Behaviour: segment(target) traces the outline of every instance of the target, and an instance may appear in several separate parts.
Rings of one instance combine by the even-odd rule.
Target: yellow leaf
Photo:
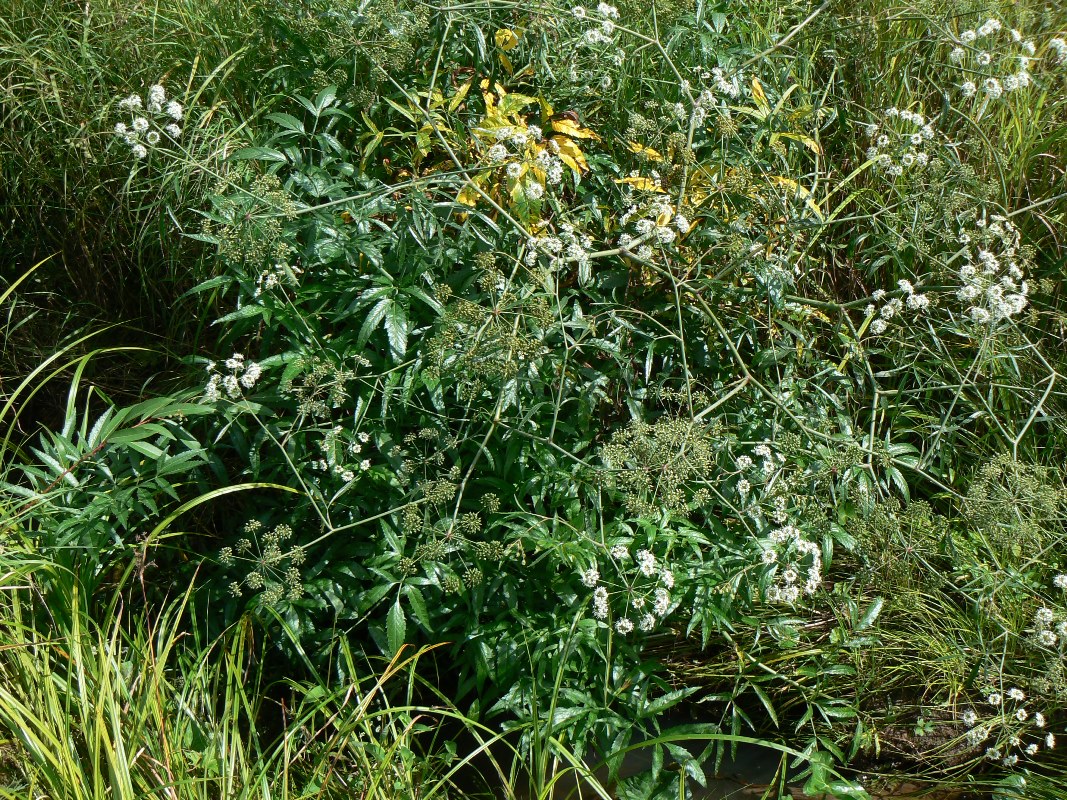
[[[572,138],[587,139],[600,139],[593,131],[582,127],[572,120],[563,117],[562,119],[552,120],[551,125],[554,131]]]
[[[537,101],[535,98],[516,93],[506,95],[501,92],[499,108],[502,114],[515,114],[527,106]]]
[[[794,180],[783,176],[771,176],[771,182],[791,190],[805,200],[805,204],[815,213],[818,218],[823,219],[822,211],[811,192]]]
[[[476,207],[479,196],[480,196],[473,186],[467,185],[457,194],[457,202],[471,207]]]
[[[463,85],[450,99],[448,109],[449,112],[454,112],[464,100],[473,84],[473,77]]]
[[[657,151],[653,149],[632,141],[627,142],[628,150],[636,154],[642,154],[650,160],[655,161],[663,161],[662,157]]]
[[[499,52],[497,55],[502,65],[510,77],[514,72],[514,68],[510,59],[504,52]]]
[[[570,140],[562,137],[558,137],[554,139],[559,147],[559,158],[576,172],[588,171],[588,164],[583,154],[577,144]]]
[[[649,178],[641,176],[633,176],[620,179],[615,179],[615,183],[630,185],[640,190],[662,193],[667,193],[659,185]]]
[[[811,150],[817,155],[822,155],[822,149],[818,142],[805,134],[786,132],[782,132],[778,134],[781,138],[788,138],[800,142]]]
[[[515,48],[519,43],[519,37],[516,32],[510,29],[498,29],[494,36],[497,47],[506,52]]]
[[[752,81],[752,90],[753,96],[758,106],[764,110],[768,110],[770,106],[761,84],[757,77],[753,76]]]

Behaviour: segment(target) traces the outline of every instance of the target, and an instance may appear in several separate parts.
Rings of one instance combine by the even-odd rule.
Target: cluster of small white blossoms
[[[720,106],[720,114],[730,117],[730,112],[725,103],[719,104],[718,96],[736,99],[742,95],[745,74],[741,71],[730,73],[720,67],[715,67],[710,70],[698,66],[693,73],[705,86],[693,100],[693,109],[689,112],[683,102],[676,103],[673,108],[674,116],[681,122],[689,121],[694,128],[699,128],[706,120],[710,109]],[[687,79],[683,79],[680,84],[682,91],[692,98],[693,84]]]
[[[747,515],[755,521],[762,522],[765,510],[759,501],[759,493],[754,491],[754,483],[766,485],[781,469],[785,462],[785,456],[780,453],[774,453],[768,444],[759,444],[753,448],[752,455],[762,460],[757,468],[753,457],[745,454],[738,455],[734,460],[737,478],[735,489],[739,500]],[[781,526],[788,522],[787,499],[783,494],[773,498],[773,510],[770,515],[775,524]]]
[[[505,126],[485,131],[496,141],[487,150],[486,157],[490,165],[504,169],[508,179],[516,183],[529,174],[531,179],[524,181],[522,186],[526,196],[530,200],[539,201],[543,198],[546,185],[559,185],[563,178],[563,163],[559,157],[559,144],[550,137],[542,147],[534,147],[536,155],[530,156],[531,146],[543,141],[543,131],[539,126],[531,124],[524,127]],[[514,148],[514,154],[508,147]]]
[[[633,225],[637,235],[625,232],[620,235],[617,242],[619,248],[630,251],[640,259],[649,261],[654,253],[650,242],[666,245],[673,243],[679,235],[684,235],[690,231],[691,223],[683,213],[676,213],[671,203],[661,200],[649,204],[642,214],[637,205],[632,205],[619,218],[620,225],[627,226],[634,217],[640,217]],[[657,183],[659,179],[657,174],[652,180]]]
[[[766,601],[773,603],[778,602],[794,604],[802,594],[812,596],[822,584],[821,564],[821,553],[818,545],[805,539],[795,525],[787,524],[770,532],[767,540],[762,546],[762,563],[776,572],[775,581],[766,591]],[[803,573],[804,583],[799,583]]]
[[[1067,41],[1060,37],[1057,37],[1050,40],[1048,44],[1048,48],[1052,53],[1052,58],[1055,63],[1059,65],[1063,65],[1067,64]]]
[[[867,160],[874,162],[890,178],[902,177],[908,170],[921,170],[927,166],[930,157],[924,148],[934,138],[935,132],[930,122],[920,113],[890,107],[886,109],[882,120],[868,125],[865,129],[871,141],[866,153]]]
[[[999,20],[992,17],[976,29],[969,29],[960,33],[949,55],[950,61],[962,69],[966,78],[960,86],[961,93],[966,99],[980,93],[989,99],[996,100],[1004,94],[1028,87],[1033,82],[1029,70],[1037,48],[1032,40],[1025,40],[1018,30],[1009,30],[1011,44],[996,42],[997,35],[1005,28]]]
[[[762,479],[765,480],[771,477],[778,467],[780,462],[784,462],[784,455],[777,454],[777,463],[775,455],[767,444],[759,444],[753,450],[753,455],[762,459],[761,467]],[[751,475],[750,471],[754,465],[754,461],[752,457],[742,454],[735,459],[735,466],[738,473]]]
[[[1058,615],[1050,608],[1042,607],[1035,612],[1033,626],[1034,633],[1033,638],[1036,644],[1047,648],[1055,647],[1062,641],[1067,641],[1067,621]]]
[[[1056,741],[1053,733],[1045,731],[1047,720],[1043,713],[1030,711],[1025,705],[1026,695],[1021,689],[1012,687],[1003,694],[992,689],[986,696],[986,703],[994,708],[992,717],[983,720],[974,709],[969,709],[962,714],[961,720],[968,728],[966,739],[970,747],[978,747],[992,738],[995,742],[985,750],[985,757],[1006,767],[1014,767],[1022,757],[1034,757],[1043,747],[1047,750],[1055,749]]]
[[[130,148],[135,158],[142,159],[148,156],[148,148],[159,145],[164,135],[177,142],[183,130],[177,123],[183,119],[183,106],[175,100],[167,101],[163,86],[157,84],[150,87],[147,97],[147,102],[142,102],[141,96],[134,94],[119,100],[118,108],[131,114],[131,123],[118,122],[113,130]]]
[[[1018,260],[1021,236],[1013,223],[1002,215],[991,215],[987,220],[984,215],[975,220],[973,230],[962,229],[957,239],[963,248],[963,263],[957,272],[962,284],[956,297],[967,306],[966,313],[969,319],[978,324],[994,323],[1021,313],[1027,305],[1029,286]]]
[[[235,352],[232,357],[224,361],[224,367],[228,370],[228,374],[222,374],[216,370],[216,362],[209,362],[205,368],[209,374],[209,380],[205,387],[203,401],[207,403],[217,402],[221,397],[223,391],[229,399],[238,399],[242,397],[242,388],[251,390],[263,372],[259,364],[253,361],[246,361],[244,355]]]
[[[274,263],[272,268],[261,272],[257,279],[253,296],[258,298],[264,291],[270,291],[284,284],[296,285],[298,281],[298,276],[304,271],[298,267],[284,262]]]
[[[571,9],[572,14],[577,20],[596,22],[594,26],[587,29],[582,36],[582,42],[589,47],[611,43],[616,32],[616,24],[619,19],[619,13],[617,8],[601,1],[595,9],[595,14],[583,6],[576,6]]]
[[[325,434],[319,445],[324,457],[311,462],[312,469],[332,473],[338,476],[346,483],[354,481],[358,474],[366,472],[371,469],[371,459],[364,458],[355,464],[354,459],[362,455],[364,445],[370,441],[370,435],[363,431],[350,437],[345,442],[343,426],[337,425]],[[345,463],[351,458],[354,463]]]
[[[885,290],[879,289],[872,294],[872,299],[883,304],[880,309],[873,303],[868,305],[865,310],[866,317],[872,318],[869,329],[873,335],[881,335],[886,331],[891,320],[895,318],[901,318],[905,310],[917,314],[929,309],[930,301],[928,296],[917,292],[910,281],[903,279],[898,282],[898,287],[903,293],[903,299],[896,297],[886,300],[887,294]]]
[[[626,635],[637,629],[643,632],[652,631],[660,620],[666,617],[671,608],[670,590],[674,588],[675,582],[674,574],[668,567],[660,566],[654,553],[647,549],[638,549],[631,562],[630,550],[625,544],[619,543],[610,548],[609,553],[613,568],[619,575],[623,589],[610,593],[608,587],[602,584],[599,568],[595,565],[581,572],[580,576],[583,585],[594,590],[592,595],[593,615],[596,619],[605,620],[609,617],[609,600],[613,593],[625,603],[615,621],[614,628],[619,634]]]
[[[563,221],[558,224],[556,233],[539,238],[532,242],[532,246],[527,252],[525,260],[528,266],[535,264],[539,253],[545,254],[548,258],[550,268],[554,270],[560,269],[563,265],[572,263],[577,265],[578,273],[582,283],[586,283],[591,273],[590,253],[594,244],[591,236],[577,229],[569,222]]]
[[[1062,615],[1047,607],[1040,607],[1035,612],[1033,622],[1033,640],[1035,644],[1042,647],[1051,648],[1067,643],[1067,620]],[[1058,574],[1053,577],[1052,586],[1057,589],[1067,590],[1067,574]]]

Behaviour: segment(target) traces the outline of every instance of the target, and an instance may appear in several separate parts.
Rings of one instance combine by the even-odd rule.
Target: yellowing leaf
[[[662,156],[655,150],[651,148],[629,140],[627,144],[629,150],[636,154],[642,154],[651,161],[663,161]]]
[[[479,196],[478,192],[471,185],[467,185],[459,192],[456,199],[458,203],[472,207],[476,207]]]
[[[516,93],[506,95],[502,93],[499,105],[500,112],[504,114],[514,114],[532,103],[536,102],[536,98]]]
[[[804,199],[806,204],[815,214],[818,218],[823,219],[822,211],[811,192],[793,179],[782,176],[771,176],[771,182],[791,190],[797,195]]]
[[[509,57],[503,52],[499,52],[497,55],[502,65],[509,76],[514,74],[514,67]]]
[[[500,29],[496,31],[494,38],[497,47],[506,52],[515,48],[519,43],[519,37],[517,33],[510,29]]]
[[[757,77],[753,76],[752,81],[752,90],[753,96],[758,106],[764,110],[768,110],[770,106],[767,98],[760,82]]]
[[[587,139],[600,139],[593,131],[582,127],[571,119],[563,118],[562,119],[552,120],[551,125],[554,131],[572,138]]]
[[[640,190],[662,193],[666,193],[659,185],[649,178],[642,176],[631,176],[621,179],[615,179],[615,183],[630,185]]]
[[[466,82],[450,99],[448,107],[448,112],[454,112],[464,100],[473,84],[473,78]]]
[[[782,132],[777,135],[783,138],[791,139],[800,142],[811,150],[817,155],[821,155],[823,151],[819,143],[809,136],[805,134],[786,132]]]
[[[573,170],[580,173],[588,170],[588,164],[583,154],[577,144],[570,140],[562,137],[558,137],[554,139],[559,147],[558,157]]]

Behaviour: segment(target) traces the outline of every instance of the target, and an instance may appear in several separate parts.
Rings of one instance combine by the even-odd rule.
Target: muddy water
[[[735,759],[724,759],[715,775],[713,763],[706,764],[707,788],[701,788],[689,780],[688,787],[692,800],[778,800],[777,789],[782,756],[778,751],[753,745],[739,745]],[[957,792],[931,791],[931,787],[905,783],[881,791],[870,789],[871,800],[901,800],[920,797],[924,800],[966,800],[966,796]],[[581,800],[598,797],[587,783],[574,781],[573,773],[569,773],[557,782],[551,800]],[[622,778],[643,773],[652,768],[651,751],[637,750],[626,755],[620,774]],[[828,796],[812,797],[803,793],[799,786],[800,782],[787,780],[786,791],[782,798],[790,797],[794,800],[833,800]],[[607,775],[605,770],[596,774],[597,779],[615,796],[607,782]],[[519,790],[515,796],[520,800],[533,800],[533,794]],[[498,797],[506,796],[503,791],[493,793]],[[797,770],[789,770],[787,778],[795,774]]]

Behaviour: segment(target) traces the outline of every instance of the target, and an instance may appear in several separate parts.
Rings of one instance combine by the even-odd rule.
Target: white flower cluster
[[[963,713],[961,720],[968,728],[966,739],[970,747],[977,747],[993,738],[994,742],[985,750],[985,757],[1006,767],[1014,767],[1022,757],[1034,757],[1043,746],[1047,751],[1055,748],[1056,740],[1054,734],[1044,731],[1048,721],[1043,713],[1030,711],[1025,705],[1026,695],[1020,688],[1012,687],[1003,694],[992,689],[986,696],[986,703],[994,709],[990,718],[984,719],[972,708]]]
[[[869,329],[873,335],[881,335],[887,330],[890,320],[900,317],[906,310],[915,314],[921,313],[929,308],[930,301],[928,296],[917,292],[910,281],[903,279],[897,282],[899,288],[903,293],[904,299],[897,297],[885,300],[887,293],[883,290],[876,290],[871,297],[877,302],[884,302],[880,309],[873,303],[868,305],[865,310],[867,317],[873,317]]]
[[[739,71],[728,75],[721,67],[716,67],[711,70],[711,77],[717,91],[728,96],[733,99],[739,98],[741,92],[741,85],[744,78],[743,73]]]
[[[1052,58],[1056,64],[1061,65],[1067,64],[1067,41],[1060,37],[1057,37],[1050,40],[1047,47],[1052,51]]]
[[[892,107],[885,110],[882,121],[868,125],[866,131],[871,141],[866,153],[867,159],[874,162],[889,178],[900,177],[910,170],[922,170],[929,162],[929,155],[924,148],[934,138],[935,132],[931,124],[919,113]]]
[[[563,172],[563,162],[558,158],[559,144],[553,139],[549,139],[546,148],[539,151],[534,161],[536,168],[544,173],[546,182],[551,185],[556,186],[562,182]]]
[[[736,99],[742,95],[744,83],[744,74],[740,71],[729,73],[719,66],[709,70],[699,66],[694,69],[694,76],[708,87],[703,89],[692,99],[692,83],[688,80],[682,80],[682,88],[692,100],[693,107],[691,112],[687,112],[684,102],[677,102],[672,111],[679,121],[690,123],[694,129],[701,127],[707,119],[710,109],[718,108],[720,115],[730,117],[730,111],[724,100],[720,100],[720,95],[724,98]]]
[[[998,43],[995,38],[1004,28],[999,20],[991,18],[977,28],[963,31],[953,43],[949,58],[952,63],[959,66],[966,78],[960,86],[961,93],[966,99],[980,94],[991,100],[996,100],[1004,94],[1028,87],[1033,82],[1029,69],[1037,48],[1032,40],[1026,40],[1018,30],[1013,29],[1009,31],[1011,43]]]
[[[620,248],[631,251],[641,260],[650,260],[653,255],[653,249],[650,243],[654,242],[660,245],[668,245],[674,242],[678,236],[688,232],[690,225],[689,221],[684,215],[677,213],[671,204],[663,200],[658,200],[650,204],[642,214],[637,205],[632,205],[620,218],[620,224],[626,226],[636,215],[641,217],[633,224],[637,235],[622,233],[619,237],[617,243]]]
[[[284,262],[278,262],[270,269],[262,271],[257,279],[253,297],[258,297],[265,291],[270,291],[284,284],[294,285],[298,283],[298,276],[304,270]]]
[[[312,469],[333,473],[346,483],[351,483],[359,473],[367,472],[371,467],[371,459],[364,458],[356,464],[348,464],[349,457],[357,457],[362,453],[363,445],[369,441],[370,437],[368,433],[362,432],[346,438],[343,426],[337,425],[325,434],[318,446],[325,457],[311,462]]]
[[[647,549],[638,549],[631,560],[628,546],[619,542],[610,548],[609,553],[613,571],[618,573],[622,588],[612,593],[601,581],[601,573],[597,564],[579,572],[583,586],[594,589],[592,596],[593,616],[597,619],[606,621],[610,612],[610,599],[613,594],[623,602],[624,606],[614,624],[615,631],[625,636],[636,629],[644,632],[652,631],[671,609],[670,590],[674,588],[675,580],[673,572],[667,567],[660,565],[654,553]]]
[[[773,603],[779,602],[793,604],[800,598],[801,593],[808,596],[813,595],[822,584],[821,567],[821,553],[818,545],[803,538],[799,529],[791,523],[771,531],[762,551],[762,562],[776,573],[775,582],[766,590],[766,601]],[[803,572],[804,583],[799,583]]]
[[[1035,612],[1033,626],[1034,633],[1033,637],[1036,644],[1046,648],[1056,647],[1060,642],[1067,641],[1067,621],[1059,617],[1053,610],[1046,607],[1041,607]]]
[[[563,180],[563,163],[559,157],[559,144],[552,137],[545,141],[542,129],[536,125],[531,124],[523,127],[507,126],[490,129],[479,129],[480,133],[491,137],[496,142],[487,149],[485,156],[490,166],[504,169],[508,179],[516,183],[520,181],[526,197],[531,200],[539,201],[544,197],[546,185],[558,186]],[[509,145],[515,149],[514,154],[509,149]]]
[[[147,96],[147,102],[143,102],[141,96],[134,94],[119,100],[117,106],[131,115],[131,123],[118,122],[113,130],[130,148],[135,158],[142,159],[148,156],[148,147],[158,146],[165,136],[176,142],[183,132],[177,123],[183,119],[184,111],[182,105],[174,100],[167,101],[164,88],[157,84],[150,87]]]
[[[214,403],[221,399],[222,391],[230,399],[238,399],[242,397],[242,388],[251,390],[263,372],[259,364],[253,361],[246,361],[244,355],[235,352],[232,357],[224,361],[224,366],[228,371],[227,375],[217,371],[215,362],[209,362],[206,368],[209,374],[209,380],[205,387],[203,401],[207,403]]]
[[[601,1],[595,11],[596,17],[591,16],[591,12],[582,6],[576,6],[571,9],[572,15],[577,19],[583,21],[595,21],[598,16],[599,20],[596,25],[587,29],[582,36],[583,43],[588,46],[611,43],[613,37],[616,31],[616,24],[619,19],[619,13],[617,8]]]
[[[988,221],[984,214],[975,221],[973,230],[961,230],[958,240],[963,247],[963,263],[957,274],[962,284],[956,296],[966,307],[966,315],[972,322],[984,325],[1012,317],[1022,312],[1026,308],[1029,286],[1019,260],[1020,234],[1012,222],[1002,215],[990,215]]]
[[[753,450],[753,454],[762,459],[761,468],[762,477],[765,481],[770,478],[781,463],[785,462],[785,456],[781,454],[774,454],[768,444],[759,444]],[[782,506],[784,509],[785,498],[779,498],[782,502]],[[784,525],[784,519],[778,522]]]
[[[535,240],[527,255],[527,265],[532,266],[536,261],[538,251],[548,256],[550,269],[559,270],[563,265],[572,263],[577,265],[580,281],[584,284],[591,278],[591,261],[589,255],[593,248],[593,240],[591,236],[577,229],[568,221],[559,222],[556,235],[548,235]]]

